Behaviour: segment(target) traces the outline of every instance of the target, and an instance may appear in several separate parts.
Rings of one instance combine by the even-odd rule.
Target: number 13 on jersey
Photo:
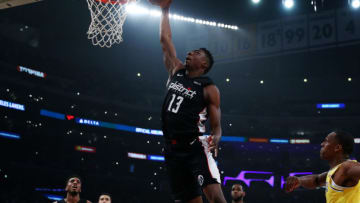
[[[181,96],[177,96],[176,94],[172,94],[172,98],[170,102],[168,107],[168,111],[175,113],[178,113],[179,110],[181,105],[184,100],[185,99]]]

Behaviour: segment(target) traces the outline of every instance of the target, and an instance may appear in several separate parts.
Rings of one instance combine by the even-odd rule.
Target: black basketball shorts
[[[220,175],[217,165],[211,153],[208,149],[207,136],[201,136],[187,143],[182,143],[180,147],[175,144],[168,144],[165,150],[165,162],[168,174],[170,180],[170,184],[175,200],[178,200],[186,202],[198,196],[201,196],[202,192],[201,188],[205,187],[210,184],[221,184]]]

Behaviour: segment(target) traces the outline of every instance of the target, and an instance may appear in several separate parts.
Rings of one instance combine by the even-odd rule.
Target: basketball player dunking
[[[162,46],[164,63],[169,75],[167,86],[167,92],[162,109],[162,128],[165,140],[165,161],[170,180],[170,184],[175,198],[175,202],[181,202],[202,203],[201,188],[207,198],[212,203],[222,203],[226,202],[221,189],[220,180],[220,175],[215,161],[212,156],[212,150],[217,157],[218,149],[218,144],[220,140],[222,131],[220,121],[221,114],[220,107],[220,94],[218,89],[209,78],[202,75],[210,71],[213,64],[213,58],[211,54],[207,49],[203,48],[191,51],[187,56],[184,64],[177,58],[175,48],[172,40],[172,36],[169,21],[169,8],[172,0],[148,0],[153,4],[160,6],[162,13],[160,28],[160,41]],[[211,131],[211,135],[208,139],[202,135],[205,133],[205,123],[208,117],[210,118]]]
[[[298,177],[292,176],[288,177],[287,179],[285,188],[287,192],[291,192],[301,186],[310,189],[326,185],[326,197],[327,203],[351,203],[360,202],[360,164],[357,162],[349,159],[354,147],[354,138],[349,133],[338,131],[336,131],[329,134],[321,144],[320,157],[325,160],[327,160],[330,166],[330,170],[321,174]]]

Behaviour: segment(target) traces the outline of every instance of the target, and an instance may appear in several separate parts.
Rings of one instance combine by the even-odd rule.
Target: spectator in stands
[[[244,203],[245,191],[243,189],[242,185],[238,184],[234,184],[232,187],[231,192],[232,203]]]
[[[67,179],[65,191],[67,192],[66,198],[62,200],[58,201],[53,202],[55,203],[92,203],[88,200],[80,199],[81,187],[81,179],[77,176],[71,176],[71,177]]]
[[[100,197],[99,198],[98,203],[110,203],[112,202],[111,195],[107,193],[101,193]]]

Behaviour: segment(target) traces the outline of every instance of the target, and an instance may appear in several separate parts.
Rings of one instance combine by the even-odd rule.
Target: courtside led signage
[[[60,113],[50,111],[43,109],[40,110],[40,115],[48,117],[57,119],[61,120],[65,120],[65,115]]]
[[[163,135],[163,132],[160,130],[147,129],[141,128],[136,127],[135,132],[137,133],[148,134],[152,135],[156,135],[160,136]]]
[[[246,142],[246,138],[245,137],[229,136],[222,136],[221,139],[221,141],[226,142]]]
[[[148,160],[157,161],[165,161],[165,160],[164,156],[152,155],[148,155]]]
[[[249,138],[249,142],[262,143],[268,143],[269,141],[269,139],[265,138]]]
[[[90,119],[77,118],[76,121],[76,123],[87,125],[96,126],[100,126],[100,122],[99,121],[89,120]]]
[[[289,140],[285,139],[270,139],[270,143],[281,143],[282,144],[289,143]]]
[[[7,132],[4,132],[0,131],[0,137],[2,137],[12,139],[20,139],[20,136],[16,134]]]
[[[21,104],[13,103],[8,101],[2,100],[0,100],[0,106],[3,106],[4,107],[18,110],[25,111],[25,106]]]
[[[35,70],[22,66],[18,66],[17,69],[20,72],[24,72],[30,75],[32,75],[37,77],[44,78],[46,77],[46,73],[45,73]]]
[[[140,153],[128,152],[128,157],[134,159],[140,159],[154,161],[165,161],[165,160],[164,156],[156,155],[149,155]]]
[[[328,104],[317,104],[317,108],[320,109],[344,109],[346,105],[343,103],[330,103]]]
[[[146,160],[147,158],[146,154],[137,153],[129,152],[128,151],[128,156],[129,158],[138,159],[142,159]]]
[[[74,119],[75,117],[72,115],[66,115],[67,120],[69,120],[69,121]]]
[[[309,144],[310,142],[310,140],[308,139],[291,139],[290,142],[292,144]]]
[[[63,189],[58,189],[44,188],[35,188],[35,191],[46,192],[65,192],[65,190]]]
[[[88,153],[94,153],[96,152],[96,148],[95,147],[81,146],[75,146],[75,150]]]
[[[112,123],[100,121],[92,120],[84,118],[76,118],[72,115],[67,115],[43,109],[41,109],[40,114],[43,116],[54,118],[62,120],[71,120],[75,119],[75,122],[82,125],[87,125],[99,127],[112,129],[134,133],[143,134],[148,135],[163,136],[163,132],[161,130],[153,129],[149,129],[132,126],[121,124]],[[247,142],[264,143],[268,143],[268,142],[272,143],[289,144],[289,143],[294,144],[309,144],[311,140],[305,139],[291,139],[293,140],[285,139],[279,139],[257,138],[251,138],[235,136],[222,136],[221,139],[222,142]],[[209,135],[204,135],[207,136]]]
[[[244,182],[247,186],[248,187],[250,187],[252,181],[253,182],[264,182],[268,183],[271,187],[275,187],[275,179],[276,177],[274,172],[258,171],[242,171],[237,175],[239,176],[233,177],[225,176],[224,178],[223,185],[225,186],[228,181],[240,181]],[[309,175],[313,173],[309,172],[293,172],[288,174],[290,175],[288,176],[305,175]],[[284,179],[284,175],[280,177],[281,180],[281,184],[280,186],[282,189],[285,182]],[[249,176],[253,176],[255,178],[249,178]]]
[[[50,200],[56,201],[60,201],[64,199],[64,197],[62,196],[50,194],[44,194],[44,196]]]

